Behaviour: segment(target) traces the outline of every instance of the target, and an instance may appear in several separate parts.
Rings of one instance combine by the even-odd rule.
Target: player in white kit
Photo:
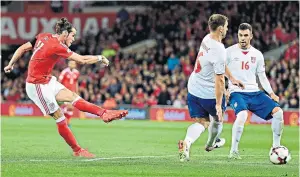
[[[209,131],[209,137],[205,149],[206,151],[210,151],[214,148],[213,146],[218,135],[222,130],[223,113],[225,110],[225,99],[223,95],[225,88],[224,74],[226,69],[226,74],[234,84],[242,84],[233,78],[225,65],[226,57],[226,51],[224,46],[221,41],[226,35],[228,23],[227,19],[224,15],[214,14],[209,18],[208,24],[210,32],[202,41],[196,61],[195,68],[190,77],[188,83],[188,94],[187,101],[190,115],[196,122],[188,127],[185,139],[179,141],[178,145],[179,147],[179,155],[180,161],[184,161],[189,160],[189,150],[191,146],[200,136],[208,127]],[[209,116],[212,116],[211,123]]]
[[[264,120],[268,120],[272,118],[273,143],[273,147],[277,147],[280,146],[280,141],[283,128],[283,112],[278,103],[279,97],[275,95],[266,76],[264,58],[261,52],[249,44],[253,36],[252,33],[252,29],[251,24],[243,23],[239,25],[238,36],[239,43],[232,46],[226,49],[227,53],[227,59],[226,63],[233,76],[245,84],[245,89],[242,90],[234,85],[229,80],[229,91],[230,95],[229,100],[230,105],[233,109],[235,111],[236,117],[232,130],[232,143],[229,158],[236,159],[241,159],[238,151],[238,147],[245,123],[248,116],[247,110],[252,112]],[[257,75],[263,88],[268,94],[267,96],[262,90],[261,92],[256,81],[256,77]]]

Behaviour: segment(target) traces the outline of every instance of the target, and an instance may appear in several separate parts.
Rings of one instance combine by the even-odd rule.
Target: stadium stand
[[[266,62],[266,71],[273,89],[280,98],[280,105],[285,108],[299,108],[299,102],[298,92],[299,88],[299,43],[297,38],[299,29],[299,24],[296,15],[299,10],[297,5],[292,2],[273,2],[240,2],[171,2],[154,2],[143,4],[147,7],[145,12],[138,12],[128,15],[123,8],[112,29],[101,29],[96,36],[88,33],[71,47],[72,50],[82,54],[104,54],[112,61],[110,67],[106,68],[98,65],[91,66],[78,66],[81,74],[79,84],[79,93],[84,99],[99,104],[103,104],[113,107],[118,104],[130,104],[141,107],[159,104],[164,105],[172,105],[176,107],[185,107],[187,91],[186,87],[189,75],[193,70],[198,48],[202,39],[207,31],[207,19],[209,15],[216,12],[229,16],[229,29],[224,45],[229,46],[237,42],[237,27],[242,22],[247,22],[253,25],[254,35],[253,46],[264,52],[288,43],[290,45],[279,61],[270,60]],[[25,81],[28,61],[31,53],[27,53],[20,59],[12,73],[7,75],[2,72],[2,88],[1,101],[14,101],[29,102],[25,92]],[[141,53],[123,54],[119,49],[146,39],[153,39],[157,40],[157,46]],[[53,74],[58,77],[61,70],[67,65],[63,59],[56,67]],[[102,5],[99,1],[97,3],[89,5]],[[7,65],[8,58],[2,64]]]

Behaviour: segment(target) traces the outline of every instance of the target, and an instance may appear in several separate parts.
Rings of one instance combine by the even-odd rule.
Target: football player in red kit
[[[71,60],[69,60],[68,65],[68,67],[64,69],[61,73],[59,77],[59,82],[63,85],[68,89],[73,92],[78,93],[78,80],[80,73],[76,68],[76,62]],[[66,103],[63,108],[64,115],[66,118],[68,126],[70,126],[70,120],[73,115],[73,108],[72,104]]]
[[[56,34],[44,33],[37,35],[35,39],[20,46],[15,52],[9,63],[3,70],[7,73],[11,72],[15,63],[26,51],[33,50],[33,53],[29,62],[28,75],[26,81],[26,92],[29,98],[39,107],[43,114],[52,116],[56,121],[58,132],[66,142],[73,149],[73,155],[88,158],[93,158],[95,155],[82,148],[77,142],[72,132],[67,125],[64,115],[57,102],[69,102],[80,111],[87,112],[97,115],[105,122],[109,122],[115,120],[120,119],[128,114],[128,111],[124,110],[107,110],[96,105],[88,102],[83,99],[74,92],[71,91],[57,81],[56,77],[51,75],[54,66],[60,58],[64,58],[75,61],[80,64],[93,64],[99,62],[107,66],[109,65],[109,61],[104,56],[100,55],[96,56],[92,55],[85,55],[83,56],[71,51],[68,47],[75,41],[76,30],[66,18],[61,18],[57,23],[55,28]]]

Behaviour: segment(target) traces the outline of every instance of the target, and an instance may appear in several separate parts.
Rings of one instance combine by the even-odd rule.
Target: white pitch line
[[[163,155],[161,156],[136,156],[120,157],[107,157],[101,158],[87,159],[81,160],[84,161],[88,161],[86,162],[93,161],[107,160],[122,159],[135,159],[152,158],[158,158],[175,157],[179,155]],[[190,157],[228,157],[228,155],[193,155]],[[263,157],[268,158],[268,155],[240,155],[243,157]],[[298,157],[298,155],[292,155],[292,157]]]
[[[65,162],[74,161],[69,159],[54,160],[48,159],[50,160],[42,159],[44,160],[38,159],[32,159],[28,161],[33,162]],[[21,161],[25,162],[28,160],[23,160]]]
[[[160,158],[175,157],[179,155],[161,155],[159,156],[125,156],[107,157],[88,159],[46,159],[39,159],[21,160],[16,160],[6,161],[2,159],[2,163],[8,162],[76,162],[74,161],[80,162],[84,162],[99,161],[106,160],[125,159],[135,159],[156,158]],[[213,154],[209,155],[194,155],[190,156],[193,158],[194,157],[228,157],[228,155],[216,155]],[[243,157],[263,157],[267,159],[268,157],[268,155],[263,155],[259,154],[261,155],[240,155]],[[296,154],[291,156],[295,160],[297,160],[297,158],[300,155]],[[223,161],[213,161],[209,160],[206,162],[212,162],[210,163],[219,162],[225,162]],[[251,164],[252,162],[248,163],[245,164]],[[244,163],[246,162],[241,162]]]
[[[161,156],[136,156],[120,157],[110,157],[104,158],[106,157],[102,158],[86,159],[82,161],[92,161],[107,160],[122,159],[135,159],[150,158],[161,158],[170,157],[174,157],[177,155],[163,155]]]

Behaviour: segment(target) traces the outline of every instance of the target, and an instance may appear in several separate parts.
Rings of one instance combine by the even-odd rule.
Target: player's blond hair
[[[211,15],[208,21],[208,24],[210,31],[214,31],[220,26],[224,26],[226,22],[227,20],[228,22],[228,18],[226,16],[219,14],[215,14]]]

